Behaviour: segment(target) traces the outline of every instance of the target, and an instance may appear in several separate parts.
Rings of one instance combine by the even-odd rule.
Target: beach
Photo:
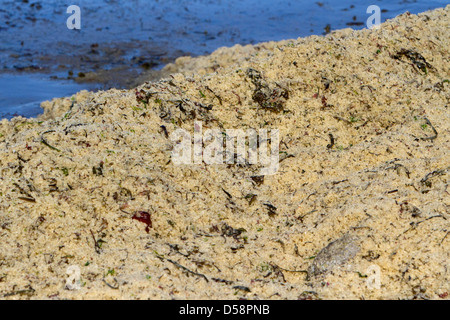
[[[162,68],[179,57],[208,55],[218,48],[297,38],[313,35],[323,35],[334,30],[350,27],[356,30],[365,28],[368,17],[367,8],[374,3],[370,0],[313,1],[267,0],[131,0],[123,1],[99,0],[95,1],[79,0],[76,5],[80,8],[80,29],[69,29],[67,23],[72,15],[67,11],[72,2],[57,0],[26,0],[22,1],[0,0],[0,119],[10,119],[15,116],[35,117],[41,114],[40,103],[54,98],[70,96],[81,90],[131,89],[149,80],[156,81],[167,75],[160,72]],[[442,7],[448,3],[444,0],[394,1],[381,0],[376,3],[380,9],[380,23],[407,11],[414,14]]]
[[[450,203],[448,175],[450,169],[449,142],[449,6],[416,15],[405,13],[370,30],[339,29],[326,35],[218,49],[209,56],[182,57],[160,70],[163,80],[143,82],[135,88],[80,93],[42,103],[44,114],[36,118],[17,117],[0,121],[0,240],[0,296],[4,299],[417,299],[447,300],[450,287]],[[172,134],[180,129],[193,133],[200,122],[205,130],[279,130],[279,168],[275,174],[261,175],[261,164],[174,164]]]

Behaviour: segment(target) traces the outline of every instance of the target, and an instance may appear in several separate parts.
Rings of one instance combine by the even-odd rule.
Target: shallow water
[[[40,105],[41,101],[49,100],[57,96],[67,96],[84,89],[89,89],[89,87],[69,81],[52,80],[45,76],[38,74],[5,74],[0,77],[0,85],[1,89],[0,102],[0,118],[10,118],[14,116],[21,115],[27,117],[34,117],[42,112]]]
[[[82,0],[76,1],[81,10],[81,30],[68,30],[66,20],[70,15],[65,11],[74,1],[49,0],[45,1],[0,1],[0,118],[16,113],[34,117],[40,113],[39,102],[53,97],[70,95],[84,88],[92,89],[92,82],[103,88],[114,87],[129,87],[132,79],[143,70],[150,68],[158,68],[182,55],[201,55],[209,53],[221,46],[231,46],[237,43],[250,44],[272,40],[290,39],[347,27],[358,29],[364,28],[368,17],[366,10],[369,5],[376,4],[382,9],[381,22],[407,11],[415,13],[447,5],[448,1],[440,0],[415,1],[403,0],[392,1],[358,0],[325,1],[243,0],[134,0],[125,1],[105,0],[92,1]],[[12,79],[10,74],[19,75]]]

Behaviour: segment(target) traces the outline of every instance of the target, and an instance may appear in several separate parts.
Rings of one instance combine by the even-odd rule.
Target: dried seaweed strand
[[[438,176],[444,173],[447,169],[442,169],[440,170],[436,170],[432,172],[427,174],[424,178],[420,180],[420,183],[424,184],[427,180],[436,176]]]
[[[55,130],[49,130],[41,134],[41,143],[42,143],[47,146],[53,150],[58,151],[56,152],[60,152],[62,151],[57,148],[51,145],[45,140],[43,136],[48,133],[55,132]]]
[[[427,140],[431,140],[431,141],[437,138],[438,134],[438,133],[432,124],[429,120],[429,119],[425,117],[424,120],[426,121],[427,125],[429,125],[433,131],[434,135],[430,137],[428,137],[420,138],[420,139],[425,141]]]
[[[207,281],[205,282],[209,282],[208,278],[203,274],[196,272],[195,272],[180,264],[170,259],[161,257],[162,256],[157,255],[158,258],[162,260],[165,260],[173,264],[177,267],[188,273],[192,274],[196,276],[201,277]]]
[[[94,234],[92,230],[90,230],[90,232],[92,236],[94,243],[94,245],[96,253],[100,254],[101,252],[101,248],[96,239]]]
[[[119,289],[119,285],[118,282],[116,278],[114,278],[115,283],[116,281],[116,286],[114,286],[109,283],[104,279],[103,280],[103,281],[106,285],[112,289],[116,290]]]
[[[431,219],[440,217],[446,220],[446,218],[444,216],[440,215],[434,215],[436,216],[432,216],[425,219],[416,223],[412,223],[410,228],[409,228],[395,238],[398,240],[400,236],[410,231],[415,229],[418,225]]]

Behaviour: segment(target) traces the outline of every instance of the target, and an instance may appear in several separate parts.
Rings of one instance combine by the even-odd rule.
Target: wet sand
[[[450,169],[449,148],[449,6],[417,15],[405,14],[383,24],[378,30],[341,30],[325,35],[248,47],[237,46],[198,58],[181,58],[165,69],[173,74],[158,82],[147,82],[133,90],[83,91],[71,97],[43,103],[45,114],[37,119],[16,118],[0,122],[0,241],[0,296],[6,299],[429,299],[449,299],[450,228],[448,174]],[[195,121],[201,121],[204,128],[235,129],[280,129],[280,169],[275,175],[257,176],[261,165],[175,165],[171,158],[173,144],[169,135],[181,128],[193,133]]]

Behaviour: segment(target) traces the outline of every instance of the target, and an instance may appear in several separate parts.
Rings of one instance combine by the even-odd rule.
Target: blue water
[[[221,46],[231,46],[237,43],[250,44],[273,40],[291,39],[316,34],[324,34],[327,25],[333,30],[348,27],[356,29],[364,28],[368,16],[366,10],[369,5],[377,5],[383,10],[381,16],[382,22],[407,11],[415,13],[446,6],[450,1],[438,0],[396,0],[392,1],[376,0],[307,1],[303,0],[134,0],[125,1],[105,0],[90,1],[86,0],[70,1],[53,0],[43,1],[12,1],[0,0],[0,117],[9,117],[16,113],[34,117],[40,113],[39,102],[53,97],[70,95],[84,88],[91,88],[91,84],[74,84],[68,75],[126,66],[138,72],[145,62],[157,69],[181,55],[201,55],[209,53]],[[78,5],[81,10],[81,30],[69,30],[66,25],[67,14],[65,9],[72,4]],[[58,81],[51,80],[56,74],[63,75]]]
[[[69,81],[61,81],[48,79],[47,75],[33,74],[5,74],[0,76],[0,84],[1,92],[0,99],[1,113],[3,118],[11,118],[18,115],[33,116],[39,115],[43,111],[40,107],[40,102],[59,96],[68,96],[79,91],[87,88],[87,85],[82,85]]]

